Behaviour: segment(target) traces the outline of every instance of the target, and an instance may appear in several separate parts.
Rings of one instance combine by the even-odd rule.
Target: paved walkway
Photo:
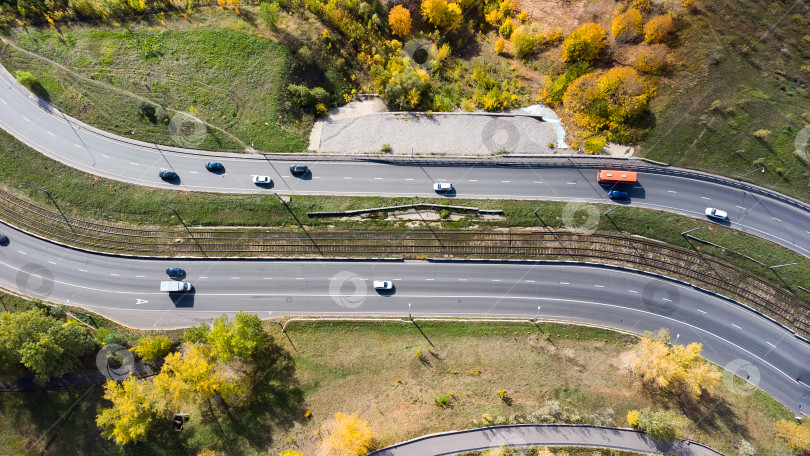
[[[367,456],[434,456],[449,455],[504,446],[510,447],[543,446],[565,446],[598,447],[652,454],[668,454],[673,453],[679,456],[723,456],[723,454],[695,442],[677,441],[670,443],[657,442],[643,433],[632,429],[620,428],[610,428],[582,425],[510,425],[449,432],[421,437],[371,453]]]

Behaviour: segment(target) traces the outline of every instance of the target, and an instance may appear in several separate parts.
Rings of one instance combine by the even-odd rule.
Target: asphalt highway
[[[218,154],[172,148],[128,140],[84,126],[70,124],[58,110],[18,91],[5,70],[0,70],[0,127],[39,152],[68,165],[99,176],[140,185],[189,191],[326,195],[359,195],[497,199],[519,199],[609,202],[606,188],[595,183],[595,170],[571,168],[443,167],[402,166],[377,163],[341,161],[308,163],[312,172],[302,178],[290,175],[290,161],[269,160],[260,155],[244,154]],[[630,192],[631,205],[668,211],[703,218],[705,207],[717,207],[729,213],[731,227],[757,235],[810,257],[810,213],[783,203],[734,188],[699,180],[655,174],[640,174],[638,183],[630,188],[616,188]],[[434,182],[452,182],[456,191],[440,196],[431,190]],[[172,169],[180,176],[175,182],[165,182],[157,176],[161,169]],[[252,175],[267,175],[273,179],[272,185],[258,187],[251,182]],[[207,171],[204,164],[210,160],[224,163],[225,172],[218,174]]]
[[[144,329],[189,326],[240,309],[267,318],[287,315],[372,316],[405,316],[411,313],[416,319],[430,317],[515,317],[594,324],[637,333],[669,327],[675,343],[703,342],[706,358],[720,365],[730,367],[795,411],[807,410],[810,376],[810,347],[782,327],[718,296],[650,276],[606,267],[497,262],[423,261],[366,261],[172,260],[127,258],[89,253],[56,245],[0,224],[0,229],[9,234],[10,242],[0,248],[0,286],[35,298],[82,307],[122,323]],[[160,281],[169,279],[162,272],[173,265],[186,269],[185,279],[194,285],[193,292],[175,296],[158,291]],[[394,292],[378,292],[372,288],[372,280],[393,280]],[[747,395],[747,388],[734,386]]]

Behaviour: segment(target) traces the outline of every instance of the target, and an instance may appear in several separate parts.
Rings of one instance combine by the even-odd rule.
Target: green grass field
[[[56,62],[61,66],[31,56],[10,47],[4,49],[2,60],[9,70],[26,70],[36,75],[52,101],[68,113],[90,124],[128,137],[165,144],[195,148],[244,151],[247,146],[268,151],[298,151],[306,148],[313,118],[288,115],[280,106],[296,62],[287,47],[269,40],[223,26],[208,25],[215,19],[197,15],[193,22],[181,19],[172,24],[175,28],[145,25],[105,28],[67,27],[62,35],[52,30],[16,30],[11,38],[21,47]],[[170,136],[169,123],[175,111],[190,112],[214,127],[186,133],[186,139],[178,142]],[[141,108],[144,99],[151,101],[156,111],[145,115]],[[183,128],[193,130],[198,127],[187,123]]]
[[[266,325],[278,344],[291,353],[295,364],[295,382],[262,397],[251,407],[213,413],[191,410],[191,422],[179,435],[162,428],[153,432],[150,442],[119,448],[100,437],[93,418],[104,401],[97,386],[67,419],[59,420],[82,392],[3,393],[0,398],[0,454],[38,455],[48,441],[55,437],[48,454],[86,456],[108,454],[131,455],[195,455],[201,448],[212,448],[229,455],[277,454],[291,448],[315,456],[322,427],[336,412],[355,413],[368,422],[383,446],[432,432],[479,427],[483,418],[492,424],[512,422],[537,412],[541,415],[557,409],[555,422],[571,421],[624,427],[627,410],[646,407],[669,408],[689,416],[680,429],[684,436],[707,444],[731,455],[742,437],[751,442],[761,455],[775,454],[783,448],[773,437],[769,423],[792,414],[760,391],[749,397],[732,393],[722,382],[710,389],[696,409],[688,409],[666,397],[644,395],[627,369],[627,354],[636,338],[600,329],[550,324],[419,321],[415,323],[331,322],[288,322],[286,336],[274,325]],[[434,399],[445,394],[451,399],[448,408],[436,407]],[[494,393],[505,388],[511,401],[503,401]],[[301,399],[292,399],[290,391],[301,391]],[[311,418],[295,415],[311,409]],[[268,415],[261,420],[250,420],[261,412]],[[424,352],[422,361],[415,356],[416,349]],[[284,420],[269,417],[290,415]]]

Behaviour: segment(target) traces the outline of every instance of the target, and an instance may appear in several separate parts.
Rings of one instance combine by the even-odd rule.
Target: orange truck
[[[597,174],[597,183],[622,184],[633,184],[637,182],[637,173],[633,172],[616,170],[600,170]]]

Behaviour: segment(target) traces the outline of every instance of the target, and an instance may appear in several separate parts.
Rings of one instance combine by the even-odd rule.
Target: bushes
[[[657,43],[666,41],[670,39],[675,29],[672,15],[668,14],[665,14],[651,18],[644,27],[645,41],[649,43]]]
[[[331,95],[322,87],[316,87],[310,90],[308,87],[301,85],[290,84],[287,88],[291,103],[300,108],[307,110],[315,108],[320,104],[325,106],[330,104]]]
[[[279,4],[276,0],[273,3],[261,2],[259,10],[259,15],[265,23],[266,26],[274,30],[277,28],[277,24],[279,17]]]
[[[796,451],[802,453],[810,453],[810,425],[806,422],[798,423],[794,421],[780,420],[774,424],[774,429],[778,438],[784,442],[787,446]]]
[[[636,58],[635,65],[636,70],[643,73],[655,75],[665,74],[668,69],[667,50],[666,45],[660,44],[655,44],[650,46],[645,47],[640,50]]]
[[[680,434],[676,426],[679,417],[673,413],[661,410],[657,411],[653,411],[649,409],[644,409],[640,410],[631,410],[628,414],[627,420],[633,427],[646,433],[650,436],[660,441],[669,442],[678,438]]]
[[[641,12],[637,9],[631,9],[615,17],[611,22],[611,32],[617,42],[627,42],[634,41],[641,37],[643,30],[643,22]]]
[[[437,29],[447,31],[457,29],[461,24],[463,19],[461,10],[457,3],[452,3],[448,4],[445,0],[423,0],[421,6],[422,16],[432,25]]]
[[[532,55],[536,51],[539,40],[539,36],[527,32],[523,26],[512,32],[510,37],[515,51],[515,56],[520,59],[524,59]]]
[[[565,73],[553,81],[551,85],[545,88],[541,94],[542,99],[549,104],[558,104],[562,103],[563,97],[570,83],[585,74],[586,74],[592,70],[587,62],[579,62],[569,67]]]
[[[499,29],[499,33],[504,39],[509,39],[514,31],[515,27],[511,19],[507,18],[503,23]]]
[[[563,105],[573,118],[576,124],[591,135],[604,131],[609,131],[608,139],[627,134],[626,128],[638,120],[646,108],[653,91],[633,68],[618,67],[609,70],[599,75],[592,73],[585,74],[572,82],[563,97]]]
[[[137,344],[132,350],[134,352],[145,362],[154,362],[166,355],[171,350],[171,343],[168,337],[164,336],[149,336],[139,340]]]
[[[494,49],[497,54],[501,54],[504,52],[506,44],[506,40],[504,38],[500,38],[495,42]]]
[[[606,137],[602,135],[598,135],[587,138],[583,141],[585,150],[589,154],[595,154],[603,150],[606,145],[607,141]]]
[[[563,61],[571,63],[581,61],[592,61],[596,59],[607,45],[606,33],[600,25],[593,23],[586,23],[570,34],[563,44]]]

